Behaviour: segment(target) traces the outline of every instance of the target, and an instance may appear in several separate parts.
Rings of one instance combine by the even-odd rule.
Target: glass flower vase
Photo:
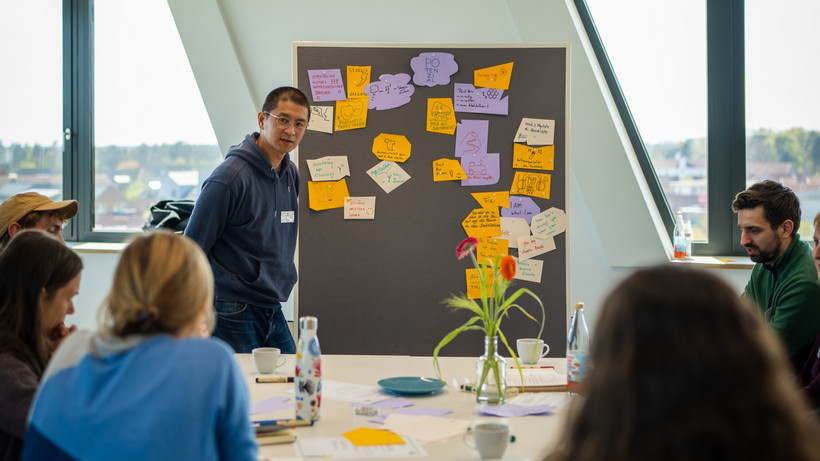
[[[504,358],[497,353],[497,348],[498,336],[485,336],[485,353],[476,360],[476,390],[477,402],[480,404],[489,404],[493,405],[506,403],[506,362]]]

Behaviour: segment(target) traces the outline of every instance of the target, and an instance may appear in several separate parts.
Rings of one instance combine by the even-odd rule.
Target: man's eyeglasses
[[[268,112],[262,112],[269,116],[275,118],[280,128],[285,129],[289,127],[293,124],[296,132],[301,132],[305,131],[308,125],[307,121],[297,121],[293,122],[288,118],[278,116]]]

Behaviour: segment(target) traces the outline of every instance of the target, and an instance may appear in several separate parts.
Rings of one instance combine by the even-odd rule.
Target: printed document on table
[[[382,393],[379,386],[371,386],[327,380],[323,380],[322,385],[322,397],[325,399],[337,400],[351,402],[356,402],[366,404],[382,401],[391,397]]]
[[[298,437],[297,442],[299,450],[303,459],[379,459],[402,458],[418,458],[427,457],[427,452],[411,439],[404,438],[406,443],[402,444],[362,446],[355,446],[343,436],[336,437]]]

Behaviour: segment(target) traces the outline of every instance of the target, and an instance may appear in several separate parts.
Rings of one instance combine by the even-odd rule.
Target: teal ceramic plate
[[[444,387],[444,383],[435,378],[417,377],[394,377],[383,379],[378,381],[378,385],[384,389],[392,393],[402,395],[419,395],[432,393],[438,391]]]

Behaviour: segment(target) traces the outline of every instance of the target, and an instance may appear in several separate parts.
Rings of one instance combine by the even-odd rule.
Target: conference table
[[[541,461],[555,448],[569,406],[574,397],[566,396],[566,392],[557,392],[539,396],[548,397],[560,402],[554,414],[502,418],[479,414],[474,393],[466,392],[453,385],[454,381],[475,380],[475,357],[441,357],[439,361],[443,380],[449,385],[431,395],[401,396],[412,401],[415,406],[453,410],[444,417],[471,422],[507,422],[516,441],[509,443],[503,459],[519,461]],[[432,357],[403,356],[338,355],[322,354],[322,383],[344,383],[376,387],[380,379],[392,377],[436,377]],[[302,456],[298,445],[322,437],[341,437],[343,433],[362,427],[378,429],[384,428],[381,424],[370,422],[372,416],[357,415],[349,401],[332,399],[326,392],[322,396],[321,419],[312,426],[294,427],[297,442],[260,446],[260,459],[295,460],[310,459]],[[260,375],[256,372],[251,354],[235,354],[247,384],[252,405],[275,398],[289,397],[290,406],[265,413],[251,415],[252,420],[294,419],[293,397],[294,383],[256,383],[256,376],[293,376],[294,355],[284,355],[287,361],[272,375]],[[467,447],[460,436],[418,445],[427,453],[422,459],[455,461],[480,459],[478,452]],[[538,364],[542,366],[554,366],[556,372],[566,373],[565,358],[544,358]],[[395,397],[385,392],[384,398]]]

